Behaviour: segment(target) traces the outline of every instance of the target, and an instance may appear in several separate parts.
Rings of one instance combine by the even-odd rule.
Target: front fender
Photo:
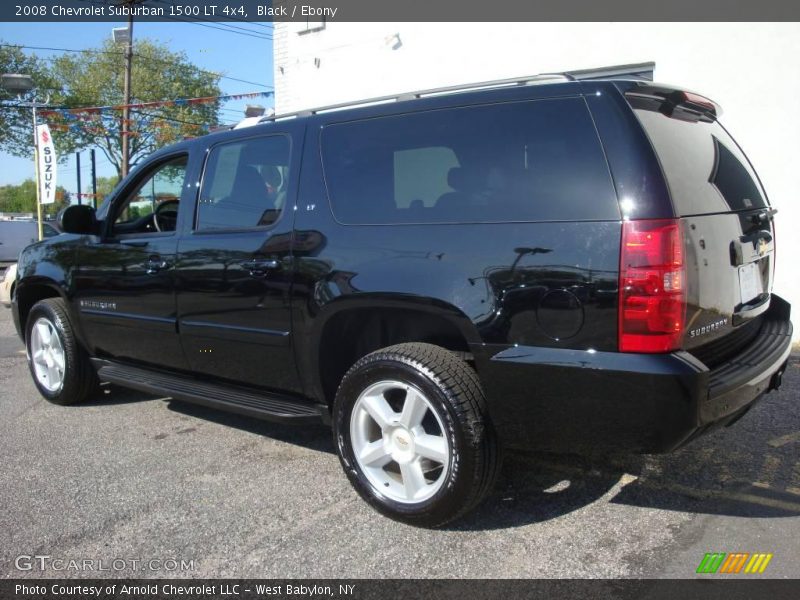
[[[74,242],[75,236],[59,236],[54,238],[33,244],[25,248],[20,255],[18,265],[17,280],[13,302],[14,319],[20,336],[24,338],[24,328],[28,313],[34,304],[43,298],[59,297],[64,300],[69,317],[78,338],[83,341],[78,319],[71,301],[72,279],[72,271],[74,267],[77,248]]]

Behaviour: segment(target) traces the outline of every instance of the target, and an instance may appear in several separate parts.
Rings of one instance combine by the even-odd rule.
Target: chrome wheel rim
[[[450,445],[441,419],[428,398],[417,387],[398,381],[389,380],[376,383],[364,390],[355,402],[350,421],[350,433],[354,455],[359,467],[372,486],[383,495],[399,503],[410,504],[422,502],[432,497],[440,490],[446,479],[450,460]]]
[[[54,325],[48,318],[40,317],[34,324],[31,330],[30,343],[30,356],[35,376],[39,384],[50,392],[56,393],[61,390],[64,381],[65,367],[65,355],[61,341]]]

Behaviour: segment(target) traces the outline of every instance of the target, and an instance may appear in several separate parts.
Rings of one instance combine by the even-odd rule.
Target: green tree
[[[36,213],[36,190],[34,180],[28,179],[17,185],[10,185],[0,186],[0,212],[11,213]],[[72,195],[59,185],[56,189],[56,201],[52,204],[43,206],[43,211],[46,216],[54,217],[62,208],[70,204]]]
[[[33,129],[31,108],[18,106],[17,96],[0,87],[0,147],[18,156],[33,158]],[[26,74],[31,76],[38,87],[37,100],[44,101],[48,95],[54,94],[56,83],[53,79],[45,62],[40,60],[34,55],[27,55],[18,47],[0,46],[0,73]],[[23,100],[28,101],[33,99],[33,93],[24,96]]]
[[[111,193],[119,181],[119,177],[97,177],[97,195],[96,202],[98,208],[107,196]]]
[[[123,99],[124,55],[120,46],[108,41],[99,48],[73,55],[64,55],[52,61],[50,67],[41,74],[41,78],[52,91],[51,104],[68,108],[122,105]],[[189,61],[185,53],[172,51],[165,45],[144,38],[135,42],[132,73],[131,102],[136,103],[220,95],[218,75],[201,70]],[[191,104],[144,109],[131,109],[130,166],[158,148],[183,138],[200,134],[204,128],[217,124],[219,101],[205,104]],[[113,118],[100,121],[98,113],[94,122],[47,119],[62,125],[76,125],[67,131],[54,131],[53,138],[59,155],[96,146],[100,148],[117,171],[121,175],[121,146],[122,110],[105,113]],[[0,140],[5,150],[20,156],[30,156],[30,142],[17,137]]]

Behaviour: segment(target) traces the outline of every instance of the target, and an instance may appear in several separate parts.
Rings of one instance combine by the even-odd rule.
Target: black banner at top
[[[639,0],[485,0],[308,0],[3,0],[0,4],[0,22],[124,21],[131,13],[137,20],[169,22],[192,21],[223,22],[274,22],[279,21],[374,22],[385,21],[418,22],[595,21],[800,21],[800,3],[789,0],[672,0],[668,2],[645,2]]]

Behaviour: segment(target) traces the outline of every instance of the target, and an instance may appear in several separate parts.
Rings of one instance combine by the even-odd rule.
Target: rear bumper
[[[508,446],[562,452],[621,451],[630,452],[658,453],[671,451],[712,428],[732,423],[748,410],[756,400],[779,384],[790,354],[792,329],[789,303],[774,295],[758,336],[746,349],[712,371],[688,352],[657,355],[632,354],[531,347],[506,348],[494,354],[488,347],[473,348],[485,388],[489,392],[490,414],[501,438]]]

